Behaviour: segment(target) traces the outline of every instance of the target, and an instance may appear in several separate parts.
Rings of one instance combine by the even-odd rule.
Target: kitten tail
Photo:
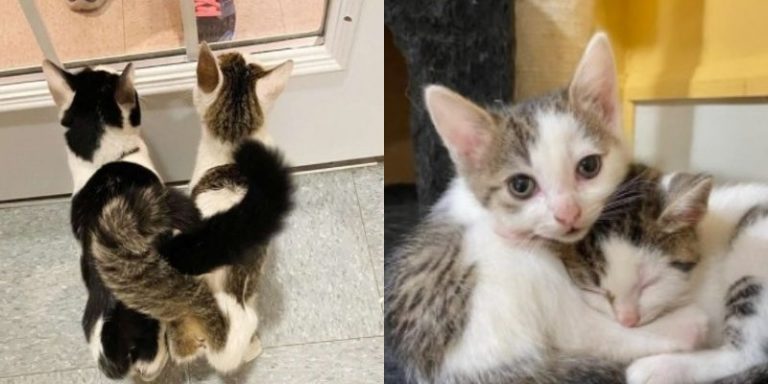
[[[182,273],[193,275],[204,274],[221,266],[237,263],[239,258],[246,257],[250,248],[266,245],[282,228],[284,220],[293,207],[292,197],[294,188],[289,170],[285,164],[282,155],[277,150],[268,148],[260,142],[250,140],[242,143],[234,153],[236,172],[243,177],[248,190],[242,200],[227,210],[204,220],[202,226],[196,230],[183,233],[171,239],[160,247],[160,252],[172,266]]]

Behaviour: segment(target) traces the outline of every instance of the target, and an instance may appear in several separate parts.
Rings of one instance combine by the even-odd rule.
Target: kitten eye
[[[530,176],[522,174],[518,174],[511,177],[508,182],[508,188],[512,194],[518,198],[522,199],[526,199],[532,196],[536,189],[536,184],[534,180]]]
[[[601,166],[601,159],[600,155],[589,155],[580,160],[577,167],[577,173],[581,176],[587,179],[593,178],[599,173]]]

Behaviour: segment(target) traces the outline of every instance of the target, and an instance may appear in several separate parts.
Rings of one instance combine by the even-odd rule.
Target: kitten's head
[[[254,63],[249,63],[240,53],[226,53],[216,57],[205,43],[201,43],[197,67],[197,83],[193,92],[195,106],[209,133],[221,141],[236,143],[245,138],[251,137],[260,138],[263,134],[264,116],[284,89],[293,67],[293,62],[289,60],[273,68],[267,70]]]
[[[513,239],[545,238],[565,242],[572,242],[582,238],[597,218],[605,201],[621,181],[626,171],[628,160],[622,138],[616,71],[612,51],[606,35],[597,33],[590,41],[568,88],[558,92],[504,109],[486,110],[444,87],[432,85],[425,89],[426,105],[433,122],[452,158],[459,176],[463,178],[480,203],[493,215],[498,234]]]
[[[132,64],[128,64],[120,75],[107,67],[86,68],[77,73],[70,73],[47,60],[41,65],[54,101],[59,110],[60,123],[66,128],[65,136],[68,148],[73,154],[83,161],[101,164],[121,158],[126,149],[119,145],[103,145],[102,139],[109,130],[113,130],[138,135],[138,130],[141,120],[141,115],[138,97],[133,85],[134,72]]]
[[[712,182],[710,176],[679,173],[662,177],[641,175],[631,178],[621,186],[608,206],[616,209],[607,210],[582,244],[590,244],[586,249],[594,263],[596,272],[595,281],[611,305],[613,315],[619,323],[629,327],[645,324],[652,321],[661,315],[686,303],[689,298],[690,275],[700,260],[700,250],[695,227],[705,215]]]

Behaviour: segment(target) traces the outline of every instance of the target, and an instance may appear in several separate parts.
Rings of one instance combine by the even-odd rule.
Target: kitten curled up
[[[768,281],[768,185],[740,184],[713,187],[711,177],[703,174],[678,173],[663,175],[658,170],[637,164],[632,169],[610,204],[621,208],[604,213],[580,247],[581,253],[566,263],[575,281],[584,288],[584,296],[593,306],[627,327],[641,326],[665,319],[670,311],[690,307],[702,309],[708,317],[709,330],[704,349],[696,352],[658,355],[639,359],[630,366],[627,372],[628,383],[768,383],[768,358],[766,354],[768,303],[764,288]],[[681,219],[669,221],[670,215]]]
[[[561,247],[571,247],[585,236],[629,170],[629,159],[622,140],[616,72],[610,44],[605,34],[598,33],[591,39],[567,88],[508,107],[484,109],[443,86],[429,86],[425,91],[425,103],[434,124],[456,167],[457,175],[447,191],[395,253],[386,292],[385,325],[387,337],[410,379],[419,383],[611,383],[623,381],[623,365],[636,358],[659,353],[692,350],[703,337],[703,326],[692,328],[688,325],[706,323],[706,318],[696,311],[679,311],[643,328],[626,328],[588,305],[563,264]]]

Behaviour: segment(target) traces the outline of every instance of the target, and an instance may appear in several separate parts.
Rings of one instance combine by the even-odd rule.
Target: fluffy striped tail
[[[92,252],[100,275],[109,289],[129,307],[163,321],[172,321],[209,306],[211,294],[195,276],[210,271],[220,266],[233,264],[250,255],[249,248],[265,245],[281,228],[285,217],[291,209],[293,185],[289,171],[279,153],[257,142],[246,142],[236,149],[235,162],[226,179],[235,183],[240,179],[248,188],[242,200],[225,211],[214,215],[194,225],[178,226],[180,222],[189,224],[190,210],[197,212],[191,200],[158,183],[126,189],[104,204],[92,234]],[[180,234],[172,237],[172,230],[182,229]]]
[[[160,184],[138,189],[134,189],[113,198],[104,205],[92,235],[91,250],[98,270],[106,286],[127,306],[162,321],[171,321],[191,314],[204,291],[195,277],[181,274],[162,259],[156,248],[156,242],[173,230],[172,217],[179,212],[172,211],[173,205],[169,203],[172,192]]]

